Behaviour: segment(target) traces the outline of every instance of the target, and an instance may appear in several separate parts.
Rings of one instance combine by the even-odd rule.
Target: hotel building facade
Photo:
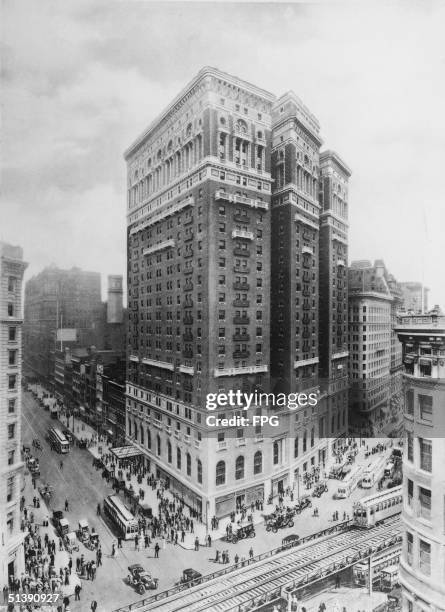
[[[445,405],[445,316],[433,311],[428,314],[413,316],[401,316],[398,320],[396,331],[403,348],[404,375],[403,380],[405,403],[404,420],[406,435],[403,463],[404,491],[402,517],[404,532],[404,541],[400,567],[400,580],[403,596],[403,609],[412,612],[443,612],[445,607],[445,481],[443,469],[445,458],[445,418],[443,409]]]
[[[20,500],[24,477],[24,464],[21,458],[21,389],[22,357],[22,289],[23,275],[27,265],[23,260],[23,253],[21,248],[0,241],[0,398],[0,585],[8,585],[9,576],[18,578],[24,570],[24,534],[20,528]]]
[[[205,408],[208,393],[292,391],[318,389],[318,332],[319,152],[318,122],[292,92],[277,100],[273,94],[212,68],[204,68],[150,127],[126,151],[128,186],[127,216],[128,260],[128,283],[127,434],[159,476],[167,479],[171,488],[208,520],[212,516],[226,516],[239,505],[277,494],[298,480],[297,463],[307,470],[319,463],[317,438],[318,409],[272,411],[263,404],[245,412],[242,408],[219,407],[213,414]],[[304,273],[295,251],[297,227],[304,234],[298,247],[302,265],[308,256],[310,281],[301,281],[302,302],[290,313],[285,309],[286,295],[298,288],[276,285],[284,273],[280,266],[286,259],[294,272]],[[280,416],[280,426],[211,429],[205,424],[208,414],[224,417],[273,414]],[[279,367],[274,366],[282,337],[276,320],[289,336],[290,318],[306,315],[304,326],[310,336],[296,349],[295,340],[301,332],[293,327],[292,345],[285,344]],[[301,440],[294,431],[304,426]]]

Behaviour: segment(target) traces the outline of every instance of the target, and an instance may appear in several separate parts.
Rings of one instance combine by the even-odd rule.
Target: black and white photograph
[[[445,3],[441,0],[310,0],[304,1],[0,0],[1,99],[0,318],[0,612],[445,612],[445,204],[442,186],[445,160]]]

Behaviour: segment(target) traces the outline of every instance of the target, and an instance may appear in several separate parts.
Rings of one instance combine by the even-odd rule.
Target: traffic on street
[[[212,519],[207,527],[196,513],[169,491],[165,482],[148,472],[137,457],[119,458],[104,439],[79,418],[65,416],[64,411],[51,412],[35,393],[26,390],[23,395],[23,449],[27,467],[23,496],[24,524],[30,531],[28,542],[28,559],[44,547],[44,552],[35,557],[40,563],[29,562],[29,572],[37,579],[47,579],[50,588],[59,592],[72,612],[88,609],[95,600],[100,609],[113,610],[139,600],[144,595],[163,591],[185,583],[195,584],[221,567],[239,568],[268,551],[296,541],[335,525],[352,520],[354,506],[359,499],[382,488],[387,480],[396,478],[395,469],[387,469],[394,452],[390,444],[374,440],[373,446],[354,439],[338,453],[334,464],[324,471],[317,469],[305,476],[298,492],[287,489],[279,498],[244,507],[222,520]]]

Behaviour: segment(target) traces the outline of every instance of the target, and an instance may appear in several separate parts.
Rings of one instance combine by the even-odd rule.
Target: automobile
[[[316,484],[313,491],[312,496],[315,497],[320,497],[323,493],[328,491],[328,487],[326,482],[325,481],[321,481]]]
[[[256,534],[254,526],[251,522],[250,524],[240,527],[226,537],[227,541],[235,544],[241,539],[251,538],[255,537]]]
[[[80,519],[78,525],[77,536],[78,538],[81,542],[85,542],[89,540],[90,536],[88,521],[85,519]]]
[[[99,535],[96,533],[91,533],[88,540],[84,541],[84,544],[88,550],[95,550],[98,548],[99,542]]]
[[[306,507],[310,507],[312,506],[312,502],[309,496],[305,496],[305,497],[300,498],[295,506],[295,512],[298,514],[302,512]]]
[[[286,512],[281,513],[277,513],[274,518],[270,519],[266,524],[266,531],[271,531],[275,534],[279,528],[293,527],[294,525],[293,517],[294,513],[293,511],[288,509]]]
[[[180,584],[187,584],[191,586],[195,585],[200,583],[202,578],[202,574],[195,570],[191,568],[190,568],[183,570],[183,574],[180,580]]]
[[[76,534],[73,530],[72,532],[68,532],[64,537],[64,544],[67,551],[71,554],[76,551],[79,551],[79,546],[77,542]]]
[[[139,595],[144,594],[146,590],[152,590],[157,588],[159,580],[157,578],[153,578],[150,573],[145,570],[141,564],[135,564],[128,567],[129,574],[126,581],[127,583],[135,588]]]
[[[145,502],[139,502],[139,510],[141,515],[148,518],[152,518],[152,507]]]
[[[64,514],[63,511],[59,510],[54,510],[52,516],[52,520],[53,524],[56,529],[59,527],[60,520],[64,518]]]
[[[59,534],[62,538],[69,533],[70,529],[68,520],[65,518],[61,518],[59,521],[57,530]]]
[[[282,547],[285,548],[289,548],[295,545],[300,541],[300,537],[296,534],[291,534],[282,539]]]
[[[342,465],[335,465],[331,467],[329,475],[329,478],[339,479],[342,473],[343,467]]]

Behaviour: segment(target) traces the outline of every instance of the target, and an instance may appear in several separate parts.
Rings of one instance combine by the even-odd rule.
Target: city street
[[[49,514],[56,509],[63,510],[65,499],[69,500],[69,510],[66,514],[72,530],[76,530],[79,519],[86,519],[99,535],[103,553],[103,566],[99,567],[95,581],[82,580],[81,603],[72,601],[71,608],[74,612],[84,610],[87,602],[96,599],[99,604],[98,610],[110,610],[142,598],[132,588],[124,583],[128,565],[139,562],[155,577],[159,578],[158,592],[171,587],[178,581],[184,569],[191,567],[206,575],[224,567],[214,562],[215,550],[229,550],[231,565],[235,556],[248,558],[250,546],[256,555],[279,546],[283,537],[293,533],[303,536],[319,531],[332,525],[332,512],[337,509],[341,521],[344,511],[351,516],[353,501],[373,491],[357,488],[349,499],[333,500],[333,494],[338,484],[338,480],[328,480],[329,491],[319,499],[313,497],[313,505],[319,509],[319,517],[312,517],[312,509],[307,509],[295,517],[295,527],[280,530],[275,534],[267,532],[263,523],[256,525],[256,537],[231,544],[215,539],[210,549],[202,546],[198,552],[157,539],[161,547],[159,559],[154,559],[154,540],[149,549],[134,550],[134,541],[123,542],[123,550],[118,550],[115,559],[111,557],[112,542],[117,542],[116,534],[96,513],[97,506],[108,495],[114,492],[93,466],[91,452],[73,445],[68,455],[61,455],[51,450],[45,439],[46,431],[57,423],[29,392],[23,392],[23,444],[31,446],[33,438],[38,438],[42,445],[42,452],[36,451],[40,461],[41,476],[38,484],[47,483],[54,487],[54,493],[50,503]],[[77,419],[74,430],[79,437],[89,437],[92,430]],[[95,554],[80,544],[79,553],[74,553],[73,560],[83,552],[86,560],[94,559]],[[149,502],[156,511],[156,492],[149,491]],[[225,519],[219,523],[224,529],[229,520]],[[260,513],[255,511],[255,520],[260,520]],[[156,593],[150,590],[145,596]],[[59,464],[63,460],[63,470]],[[285,503],[291,503],[288,498]]]

